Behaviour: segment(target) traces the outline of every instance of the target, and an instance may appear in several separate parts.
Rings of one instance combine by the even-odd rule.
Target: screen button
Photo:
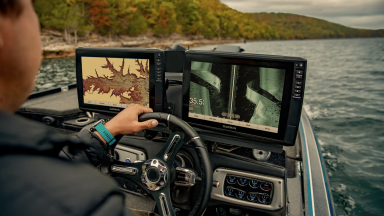
[[[266,131],[269,132],[276,133],[278,132],[278,128],[274,127],[267,126],[263,125],[259,125],[258,130]]]
[[[156,53],[155,56],[156,54],[156,58],[162,58],[162,53]]]
[[[204,119],[206,120],[214,122],[217,122],[222,123],[222,120],[224,119],[220,118],[211,116],[208,116]]]
[[[295,85],[296,90],[297,89],[301,89],[303,87],[301,86]]]
[[[298,81],[296,81],[295,84],[298,85],[302,85],[302,82]]]
[[[159,63],[163,62],[161,60],[163,59],[156,59],[157,64],[158,63]]]
[[[103,102],[99,101],[98,104],[101,105],[105,106],[109,106],[109,103],[105,102]]]
[[[118,103],[109,103],[109,106],[117,107],[121,108],[121,105]]]
[[[238,126],[240,122],[235,120],[224,119],[223,118],[222,123],[233,125],[234,125]]]
[[[158,66],[157,71],[161,71],[162,69],[163,68],[159,67]]]
[[[200,114],[194,113],[189,113],[188,116],[192,118],[201,119],[205,120],[205,116]]]
[[[296,74],[296,78],[298,79],[302,79],[302,76],[304,75]]]
[[[161,66],[161,62],[157,62],[156,64],[157,66]]]
[[[248,128],[252,129],[256,129],[257,130],[259,126],[259,125],[246,122],[240,122],[239,126]]]
[[[297,93],[301,93],[301,90],[295,89],[295,91],[293,92]]]
[[[294,93],[294,97],[301,97],[301,94]]]
[[[296,70],[296,74],[303,74],[303,71],[301,70]]]
[[[89,100],[84,100],[84,103],[89,104],[95,104],[95,101]]]

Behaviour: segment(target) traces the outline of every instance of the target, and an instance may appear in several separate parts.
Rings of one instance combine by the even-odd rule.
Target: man
[[[41,54],[39,23],[32,4],[31,0],[0,0],[0,167],[0,215],[56,215],[120,215],[132,214],[124,211],[123,196],[114,181],[100,173],[89,164],[97,166],[108,153],[104,138],[97,131],[93,132],[86,130],[79,133],[77,137],[71,138],[58,134],[48,127],[19,117],[14,114],[34,89],[35,79],[40,66]],[[132,134],[144,129],[156,127],[158,123],[155,119],[144,122],[138,122],[138,114],[152,112],[152,109],[138,105],[132,105],[105,124],[105,128],[114,136],[121,134]],[[71,162],[58,157],[60,151],[66,145],[74,154]]]

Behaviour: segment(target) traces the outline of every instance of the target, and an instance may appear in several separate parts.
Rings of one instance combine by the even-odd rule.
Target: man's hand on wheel
[[[104,125],[113,136],[121,134],[126,135],[130,134],[134,134],[142,130],[156,127],[158,124],[158,120],[149,120],[142,122],[138,122],[138,116],[143,113],[149,113],[154,111],[150,108],[136,104],[132,104],[118,114],[108,122]],[[101,138],[101,137],[97,132],[96,134]]]

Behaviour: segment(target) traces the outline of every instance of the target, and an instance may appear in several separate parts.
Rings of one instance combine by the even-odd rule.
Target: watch
[[[115,137],[113,137],[113,136],[104,125],[105,122],[104,119],[102,119],[95,123],[92,129],[97,131],[103,138],[109,146],[112,146],[116,141]]]

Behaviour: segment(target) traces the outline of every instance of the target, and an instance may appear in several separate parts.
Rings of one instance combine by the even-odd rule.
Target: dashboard
[[[261,211],[265,211],[267,215],[283,215],[286,210],[286,196],[285,189],[286,185],[285,181],[286,175],[284,161],[278,163],[272,160],[265,162],[249,158],[239,154],[240,151],[233,150],[231,146],[238,150],[239,147],[220,144],[215,152],[210,152],[210,157],[213,167],[213,181],[219,183],[212,190],[208,209],[215,209],[219,207],[227,208],[246,209],[251,212],[256,213]],[[116,147],[116,152],[115,157],[122,162],[140,160],[145,160],[156,155],[158,150],[165,144],[166,138],[160,138],[160,136],[152,140],[148,140],[143,137],[138,137],[131,136],[124,137]],[[193,206],[193,202],[198,194],[194,193],[199,188],[199,181],[194,187],[184,187],[175,185],[171,190],[172,198],[174,207],[187,210]],[[186,146],[182,148],[182,155],[180,163],[176,166],[193,167],[198,173],[200,168],[198,162],[198,157],[191,146]],[[119,182],[121,186],[137,193],[143,193],[139,187],[133,187],[120,179]],[[272,157],[280,161],[285,157],[284,152],[279,154],[272,152]],[[245,149],[250,153],[253,149]],[[183,156],[188,155],[188,157]]]

